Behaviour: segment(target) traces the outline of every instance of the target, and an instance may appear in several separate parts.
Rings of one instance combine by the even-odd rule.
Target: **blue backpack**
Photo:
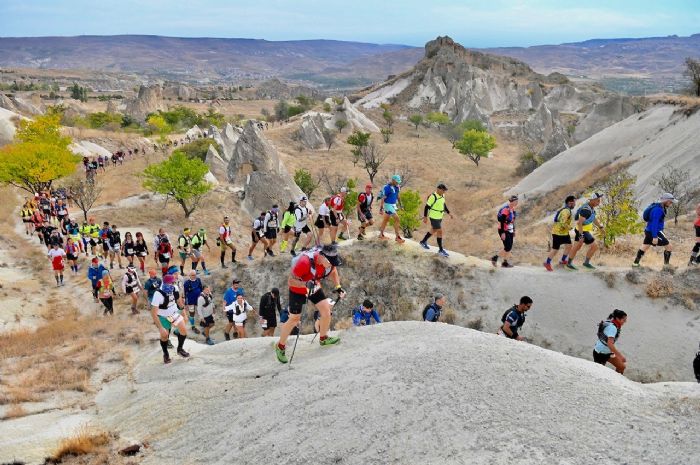
[[[655,202],[646,207],[644,211],[643,212],[642,217],[645,222],[649,222],[650,220],[650,215],[653,208],[660,205],[660,204]]]

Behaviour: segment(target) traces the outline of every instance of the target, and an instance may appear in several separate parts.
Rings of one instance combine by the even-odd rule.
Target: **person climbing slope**
[[[593,358],[594,362],[603,365],[609,362],[613,365],[618,373],[623,374],[626,367],[626,359],[618,349],[615,344],[620,336],[621,329],[627,320],[627,313],[621,310],[615,309],[606,320],[600,322],[598,326],[597,340],[593,351]]]
[[[672,252],[672,248],[668,240],[664,234],[664,221],[666,214],[667,208],[673,204],[678,202],[671,193],[665,193],[660,196],[658,201],[651,204],[644,210],[642,217],[646,223],[643,244],[637,252],[636,258],[633,263],[633,267],[639,267],[641,260],[650,247],[664,247],[664,265],[669,266]]]
[[[564,245],[564,250],[559,266],[565,266],[568,260],[568,256],[572,247],[572,243],[570,235],[570,231],[573,227],[573,209],[575,206],[575,197],[571,195],[565,198],[564,206],[558,210],[554,217],[554,223],[552,227],[552,248],[547,257],[544,266],[547,271],[553,271],[551,263],[558,253],[561,246]]]
[[[514,244],[515,232],[515,222],[517,215],[516,209],[519,199],[514,195],[509,198],[509,201],[498,210],[497,217],[497,232],[503,245],[503,249],[491,258],[492,264],[495,268],[497,264],[499,257],[503,259],[502,268],[511,268],[514,266],[507,261],[512,257],[512,249]]]
[[[436,235],[438,247],[439,247],[438,254],[444,257],[450,257],[443,247],[443,240],[442,221],[446,212],[452,218],[453,218],[446,204],[444,195],[448,189],[445,184],[441,183],[436,186],[436,191],[429,196],[424,207],[423,220],[424,224],[428,224],[428,219],[430,220],[431,228],[420,242],[420,244],[424,249],[429,250],[427,242],[432,235]]]

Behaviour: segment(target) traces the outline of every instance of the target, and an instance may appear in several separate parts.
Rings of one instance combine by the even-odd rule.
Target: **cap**
[[[320,254],[324,256],[330,262],[332,266],[336,267],[340,266],[341,263],[337,248],[337,246],[332,244],[328,244],[321,247]]]
[[[447,191],[448,189],[444,183],[441,183],[437,185],[437,189],[441,189],[442,190]]]
[[[341,193],[346,193],[348,192],[348,188],[346,187],[341,187],[340,192]]]
[[[277,204],[273,204],[272,209],[273,210],[277,210],[279,208]]]
[[[97,264],[95,263],[99,263],[99,259],[96,257],[92,259],[91,262]]]
[[[669,193],[664,193],[660,196],[659,200],[662,201],[666,201],[670,200],[674,203],[677,203],[678,201],[674,196],[673,194]]]
[[[511,202],[518,201],[518,197],[517,195],[513,195],[509,198],[509,202]]]
[[[163,283],[166,284],[171,284],[175,283],[175,277],[171,274],[166,274],[163,278]]]
[[[391,177],[392,180],[398,183],[401,183],[401,176],[397,174],[396,174]]]
[[[167,271],[167,274],[173,274],[181,272],[178,266],[170,266]]]
[[[190,232],[190,228],[188,227],[187,227],[183,229],[183,232],[188,233]]]
[[[589,200],[594,200],[599,199],[603,197],[603,194],[598,192],[594,192],[589,196]]]
[[[304,195],[299,198],[299,202],[306,201],[309,199]]]
[[[199,232],[202,233],[206,232],[205,228],[201,228],[200,227]]]
[[[227,216],[226,214],[223,218],[224,220],[228,220],[229,218],[228,214]]]
[[[237,278],[233,278],[232,280],[232,284],[239,284],[241,281]]]

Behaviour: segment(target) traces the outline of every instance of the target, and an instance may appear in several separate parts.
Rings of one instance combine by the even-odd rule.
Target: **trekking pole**
[[[317,231],[315,224],[312,224],[311,230],[314,238],[315,244],[317,247],[321,245],[320,244]]]
[[[293,360],[296,348],[298,342],[299,336],[303,327],[303,322],[304,314],[306,307],[306,305],[305,305],[301,312],[300,321],[298,326],[298,330],[295,341],[292,353],[290,357],[289,364],[289,369],[291,369],[291,365]],[[307,285],[307,289],[309,290],[309,295],[311,294],[312,288],[310,290],[310,286]],[[307,300],[306,304],[308,304],[309,302],[308,297],[307,295]]]
[[[316,338],[316,336],[320,333],[316,332],[313,337],[310,343],[312,345]],[[339,298],[337,302],[336,300],[333,305],[332,309],[335,309],[335,307],[338,303],[340,300]]]

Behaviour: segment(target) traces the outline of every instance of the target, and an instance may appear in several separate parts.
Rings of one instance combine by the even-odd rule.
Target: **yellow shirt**
[[[573,226],[573,216],[571,210],[567,207],[565,207],[559,211],[554,224],[552,227],[552,234],[557,235],[568,235]]]

